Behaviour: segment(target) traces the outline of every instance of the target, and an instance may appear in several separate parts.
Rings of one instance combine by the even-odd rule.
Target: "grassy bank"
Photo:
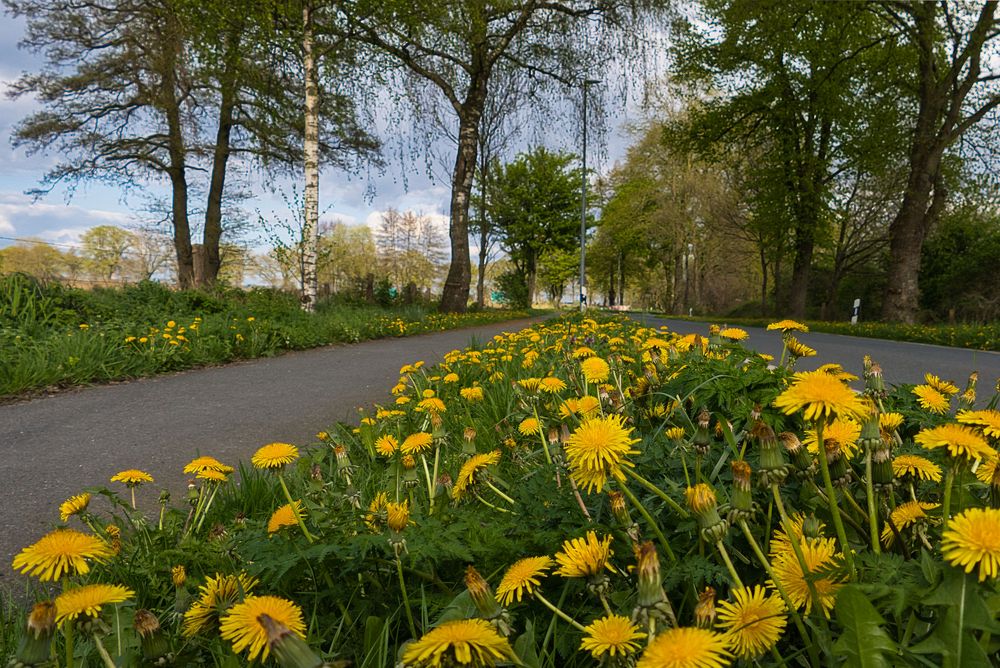
[[[1000,323],[978,324],[931,325],[872,322],[862,322],[855,325],[845,322],[803,321],[811,331],[844,335],[913,342],[975,349],[989,351],[1000,351]],[[740,318],[701,316],[693,317],[654,313],[658,317],[699,322],[708,322],[757,327],[764,327],[780,318]]]
[[[529,315],[525,312],[491,310],[460,315],[441,315],[428,305],[388,306],[321,302],[313,315],[302,312],[294,296],[272,290],[172,291],[154,282],[116,289],[82,290],[57,285],[41,286],[19,275],[0,278],[0,400],[33,391],[146,376],[163,372],[273,355],[286,351],[393,336],[403,336],[499,321]]]
[[[794,354],[776,368],[742,345],[646,328],[624,318],[603,322],[576,317],[543,323],[446,356],[442,365],[406,364],[384,407],[376,407],[358,425],[335,424],[309,444],[249,446],[239,472],[204,453],[193,453],[184,471],[196,478],[188,495],[150,511],[162,470],[142,461],[93,487],[65,490],[68,499],[48,515],[65,525],[17,555],[13,568],[47,582],[62,580],[54,611],[64,622],[45,624],[20,656],[67,657],[62,666],[125,665],[248,665],[266,651],[284,668],[327,665],[419,668],[517,666],[536,668],[790,666],[874,665],[998,665],[1000,650],[993,628],[997,601],[997,504],[998,395],[986,397],[990,410],[968,411],[969,396],[944,382],[885,390],[878,372],[859,380],[835,367],[795,376]],[[957,637],[973,658],[958,659]]]

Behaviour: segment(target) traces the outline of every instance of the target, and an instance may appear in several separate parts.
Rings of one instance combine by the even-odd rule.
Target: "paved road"
[[[145,494],[154,498],[161,485],[169,487],[176,497],[185,490],[186,477],[180,469],[197,454],[210,454],[230,464],[248,458],[258,446],[274,441],[297,443],[312,441],[315,433],[341,420],[358,422],[357,408],[386,399],[402,365],[422,359],[431,364],[453,349],[466,347],[474,336],[482,343],[501,331],[517,331],[533,321],[523,320],[399,339],[388,339],[286,354],[278,357],[151,378],[126,383],[93,387],[0,407],[0,568],[0,584],[20,581],[9,568],[14,554],[40,536],[58,520],[58,504],[85,487],[108,483],[109,477],[121,469],[140,468],[154,475],[156,487]]]
[[[1000,377],[1000,353],[916,343],[892,341],[832,334],[810,332],[796,335],[798,339],[819,352],[816,357],[802,359],[796,365],[797,370],[812,370],[825,363],[836,362],[852,373],[861,376],[864,355],[868,354],[882,366],[886,380],[890,384],[921,383],[926,372],[930,372],[944,379],[952,380],[962,389],[971,371],[979,371],[979,395],[986,396],[992,395],[992,388]],[[740,326],[751,335],[743,345],[779,358],[783,347],[780,333],[762,328]],[[708,324],[633,314],[635,320],[656,326],[665,325],[672,331],[684,334],[691,333],[707,334]]]
[[[84,487],[105,483],[118,470],[135,467],[149,471],[156,479],[156,488],[165,485],[177,494],[184,492],[183,464],[198,454],[210,454],[230,463],[247,458],[258,446],[271,441],[305,442],[334,422],[357,420],[357,407],[384,400],[402,365],[422,358],[432,364],[448,351],[466,346],[474,335],[482,342],[498,332],[518,329],[530,321],[514,322],[402,339],[390,339],[288,354],[280,357],[86,389],[0,407],[0,483],[4,491],[0,508],[0,584],[18,582],[9,568],[13,553],[36,539],[57,520],[57,504]],[[969,372],[978,368],[984,394],[1000,374],[1000,354],[812,333],[800,337],[821,355],[803,361],[803,369],[833,360],[860,374],[862,355],[867,352],[884,365],[889,382],[917,382],[926,370],[962,383]],[[776,355],[780,352],[780,335],[749,327],[751,347]],[[706,324],[636,317],[654,325],[666,324],[680,333],[706,332]]]

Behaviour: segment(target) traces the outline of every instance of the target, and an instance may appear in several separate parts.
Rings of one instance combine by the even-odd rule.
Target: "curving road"
[[[0,483],[5,503],[0,504],[0,585],[15,591],[20,588],[21,577],[13,575],[10,565],[14,553],[35,540],[58,520],[57,504],[85,487],[102,484],[118,470],[135,467],[149,471],[156,479],[155,489],[166,486],[176,495],[183,492],[186,480],[180,468],[197,454],[210,454],[230,463],[247,458],[260,445],[270,441],[307,442],[318,431],[338,421],[356,421],[358,407],[385,400],[401,365],[421,359],[433,364],[448,351],[468,345],[473,336],[483,342],[495,334],[521,328],[533,321],[525,320],[401,339],[388,339],[287,354],[279,357],[85,389],[0,407]],[[970,371],[978,370],[983,395],[1000,376],[1000,354],[816,333],[802,334],[801,340],[819,351],[819,357],[803,360],[804,370],[833,360],[860,374],[862,354],[868,353],[883,365],[889,383],[919,382],[925,370],[962,384]],[[749,327],[749,345],[764,353],[780,354],[780,335]],[[634,315],[635,319],[654,325],[665,324],[678,333],[706,333],[707,324]],[[154,499],[157,492],[143,490],[143,495]]]

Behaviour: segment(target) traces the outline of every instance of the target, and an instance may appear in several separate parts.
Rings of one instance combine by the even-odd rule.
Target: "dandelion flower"
[[[484,395],[483,388],[478,386],[463,388],[460,390],[460,394],[466,401],[473,402],[478,402],[484,400]]]
[[[598,357],[589,357],[581,363],[581,370],[585,378],[588,383],[600,383],[604,382],[608,379],[610,372],[610,368],[606,361]]]
[[[933,387],[929,385],[918,385],[912,388],[912,392],[917,398],[919,403],[924,409],[936,414],[944,414],[949,410],[950,406],[949,398],[941,393]]]
[[[687,627],[675,627],[659,633],[646,649],[635,668],[722,668],[730,664],[732,655],[727,646],[727,640],[725,636],[706,629]]]
[[[594,658],[600,660],[606,655],[610,657],[626,656],[639,650],[639,641],[646,637],[645,633],[639,631],[639,628],[625,616],[611,614],[593,621],[585,630],[585,634],[579,649],[589,651]]]
[[[767,595],[765,589],[759,585],[755,585],[752,589],[744,587],[733,591],[733,602],[724,601],[719,604],[718,617],[718,625],[725,633],[730,645],[738,657],[748,660],[760,656],[774,647],[786,626],[785,607],[780,597],[775,594]]]
[[[86,534],[70,529],[58,529],[46,535],[35,543],[25,548],[14,558],[12,567],[24,574],[37,577],[42,581],[57,581],[64,575],[89,573],[88,559],[99,562],[113,555],[110,547],[98,537]]]
[[[540,379],[540,389],[544,392],[554,394],[566,389],[566,383],[557,377],[551,376]]]
[[[936,482],[940,482],[942,477],[941,468],[933,462],[919,455],[903,454],[893,459],[892,464],[892,470],[894,475],[898,477],[910,476],[919,480],[928,480]]]
[[[956,417],[957,421],[963,424],[970,425],[977,427],[988,437],[1000,439],[1000,411],[989,409],[991,410],[967,410],[959,411]]]
[[[719,333],[719,337],[733,341],[743,341],[749,337],[748,333],[744,330],[739,328],[732,327],[723,329]]]
[[[196,478],[210,482],[223,483],[228,481],[228,477],[226,473],[211,469],[207,469],[197,473]]]
[[[934,374],[926,373],[924,377],[925,383],[940,393],[948,397],[950,397],[958,393],[959,389],[955,384],[949,381],[943,380]]]
[[[523,558],[509,567],[496,590],[496,598],[502,605],[507,606],[516,599],[520,603],[523,593],[531,594],[535,587],[540,585],[540,580],[553,565],[552,559],[547,556]]]
[[[391,435],[384,435],[375,440],[375,448],[379,455],[386,457],[390,457],[398,451],[399,447],[398,439]]]
[[[566,419],[578,415],[582,417],[590,417],[599,412],[601,404],[598,398],[589,395],[578,399],[574,398],[566,399],[560,407],[559,411],[562,418]]]
[[[219,616],[238,601],[251,593],[258,583],[257,579],[242,572],[237,574],[217,574],[213,577],[208,577],[199,589],[199,597],[184,614],[182,632],[185,637],[191,637],[211,628],[218,622]]]
[[[518,431],[523,435],[530,436],[538,433],[539,425],[539,421],[533,417],[528,417],[520,422],[518,426]]]
[[[799,541],[809,578],[813,583],[824,613],[828,616],[834,605],[837,592],[843,584],[843,576],[838,572],[842,556],[837,552],[834,539],[828,538],[803,539],[796,537]],[[772,541],[772,566],[776,580],[784,589],[796,609],[804,607],[807,615],[811,611],[813,602],[808,582],[788,537],[782,542]],[[774,582],[769,581],[769,585],[774,586]]]
[[[861,425],[854,420],[847,418],[837,418],[823,428],[824,448],[831,449],[835,443],[846,458],[851,459],[857,451],[857,441],[861,434]],[[810,453],[818,454],[818,437],[816,428],[806,431],[805,443]]]
[[[625,458],[632,454],[639,454],[632,446],[639,440],[629,438],[633,429],[622,427],[622,416],[616,415],[586,419],[570,436],[565,443],[565,453],[571,469],[571,475],[578,485],[585,487],[589,493],[595,486],[598,492],[602,491],[609,475],[619,480],[625,478],[620,467],[633,465]]]
[[[775,399],[774,406],[780,409],[786,414],[790,415],[801,410],[805,419],[814,422],[836,417],[862,417],[867,411],[861,399],[852,389],[836,378],[823,372],[805,372],[796,374],[790,387]]]
[[[388,503],[388,496],[386,492],[380,491],[375,495],[374,499],[370,502],[367,513],[364,520],[366,525],[374,532],[380,531],[380,520],[384,515],[386,507]]]
[[[72,516],[81,513],[86,510],[91,499],[91,495],[85,492],[71,497],[62,503],[59,508],[61,521],[66,522]]]
[[[816,356],[817,352],[816,350],[798,341],[794,336],[788,335],[785,339],[785,346],[792,357],[797,358],[811,357]]]
[[[780,321],[768,324],[766,329],[769,331],[779,330],[785,333],[793,331],[808,332],[809,330],[808,326],[793,320],[784,319]]]
[[[285,504],[276,510],[271,516],[267,525],[267,531],[269,535],[276,533],[282,528],[297,525],[302,512],[301,502],[296,500],[294,504]]]
[[[279,470],[299,457],[299,453],[297,447],[293,445],[285,443],[270,443],[259,448],[251,458],[251,462],[257,469],[270,469]]]
[[[577,359],[584,359],[596,356],[596,352],[592,349],[586,346],[582,346],[577,348],[573,351],[572,356]]]
[[[929,518],[925,511],[938,508],[940,504],[926,503],[915,501],[908,501],[897,506],[892,512],[890,516],[892,523],[901,534],[908,527]],[[881,540],[887,547],[891,547],[895,538],[895,534],[887,522],[881,534]]]
[[[1000,509],[986,508],[973,508],[958,514],[949,521],[947,530],[943,533],[941,546],[942,556],[952,564],[961,567],[968,573],[979,566],[979,580],[983,582],[987,577],[996,578],[1000,569]]]
[[[957,458],[964,456],[971,460],[987,458],[997,454],[978,433],[970,428],[955,424],[946,424],[940,426],[922,430],[914,437],[914,441],[926,449],[930,450],[942,447],[946,447],[950,455]]]
[[[446,404],[439,398],[435,397],[431,397],[421,400],[417,405],[416,410],[421,411],[425,411],[434,414],[438,414],[446,412]]]
[[[589,577],[598,575],[605,569],[614,572],[613,566],[608,562],[613,553],[611,546],[612,536],[607,535],[598,541],[595,531],[589,531],[584,538],[577,538],[564,541],[561,552],[556,553],[555,560],[560,565],[556,573],[565,577]]]
[[[410,522],[409,517],[409,508],[408,501],[404,501],[400,503],[390,502],[386,504],[386,509],[387,523],[390,529],[398,533],[403,531]]]
[[[121,482],[131,488],[144,483],[150,483],[154,482],[153,476],[143,471],[136,469],[129,469],[121,471],[110,478],[111,482]]]
[[[246,600],[233,606],[220,621],[220,634],[223,639],[232,642],[234,654],[248,649],[247,659],[252,662],[259,657],[263,660],[269,656],[268,633],[259,620],[260,616],[265,614],[288,629],[303,640],[305,636],[305,626],[301,609],[293,603],[283,598],[272,596],[248,596]]]
[[[197,474],[207,470],[215,471],[227,474],[233,472],[233,467],[224,464],[215,458],[210,456],[200,456],[188,463],[182,471],[186,474]]]
[[[541,378],[524,378],[517,381],[518,385],[528,392],[535,392],[539,389],[541,382]]]
[[[459,381],[459,377],[457,373],[447,373],[442,379],[442,382],[450,384],[452,383],[456,383]]]
[[[494,450],[489,453],[475,455],[468,459],[462,466],[460,470],[456,481],[452,489],[452,497],[455,499],[460,499],[468,488],[474,485],[476,476],[489,466],[494,465],[499,462],[501,455],[500,450]]]
[[[82,616],[96,617],[103,606],[125,601],[134,596],[134,592],[124,586],[103,584],[90,584],[73,589],[69,589],[58,596],[55,601],[56,611],[56,622],[60,623],[66,620],[72,620]]]
[[[904,418],[901,414],[894,412],[879,413],[879,423],[880,431],[885,435],[891,436],[893,432],[896,432],[902,425],[904,421]]]
[[[487,621],[480,619],[464,619],[446,622],[428,632],[418,640],[407,646],[402,658],[403,665],[409,668],[436,668],[440,666],[468,666],[472,668],[482,668],[494,666],[498,663],[507,663],[516,657],[507,639],[501,637]]]
[[[430,433],[424,432],[417,432],[406,437],[400,447],[400,450],[405,454],[410,455],[423,453],[430,449],[433,442],[433,437]]]

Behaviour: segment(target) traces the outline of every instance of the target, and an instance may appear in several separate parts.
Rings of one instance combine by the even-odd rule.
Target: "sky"
[[[81,183],[73,191],[60,187],[38,200],[25,193],[38,185],[47,170],[55,164],[57,156],[41,154],[28,155],[24,149],[11,146],[11,131],[17,122],[41,107],[31,98],[11,99],[6,94],[9,84],[24,72],[38,71],[43,61],[40,56],[17,47],[24,30],[24,20],[4,16],[0,23],[0,143],[0,248],[13,244],[15,239],[34,238],[67,246],[77,246],[80,235],[92,226],[110,224],[126,227],[140,223],[148,198],[168,195],[166,184],[152,184],[146,193],[124,193],[116,186],[90,182]],[[328,168],[321,173],[320,190],[321,221],[341,220],[349,224],[377,225],[381,212],[391,208],[414,211],[430,216],[446,232],[450,192],[444,160],[431,176],[422,161],[407,164],[387,156],[385,172],[359,176]],[[610,120],[606,136],[588,140],[588,165],[600,172],[606,171],[623,156],[630,141],[627,126],[642,115],[637,105],[629,103]],[[293,184],[290,178],[275,181],[257,173],[249,173],[248,182],[252,198],[243,205],[251,220],[259,218],[289,220],[289,212],[280,192],[290,193]],[[545,124],[544,133],[531,132],[517,150],[525,149],[531,140],[541,140],[548,148],[579,152],[578,123],[567,118]],[[244,241],[259,249],[266,247],[266,235],[252,232]],[[453,150],[443,142],[434,150],[452,160]],[[386,141],[389,128],[381,127],[375,130]],[[566,103],[566,115],[577,113]]]

